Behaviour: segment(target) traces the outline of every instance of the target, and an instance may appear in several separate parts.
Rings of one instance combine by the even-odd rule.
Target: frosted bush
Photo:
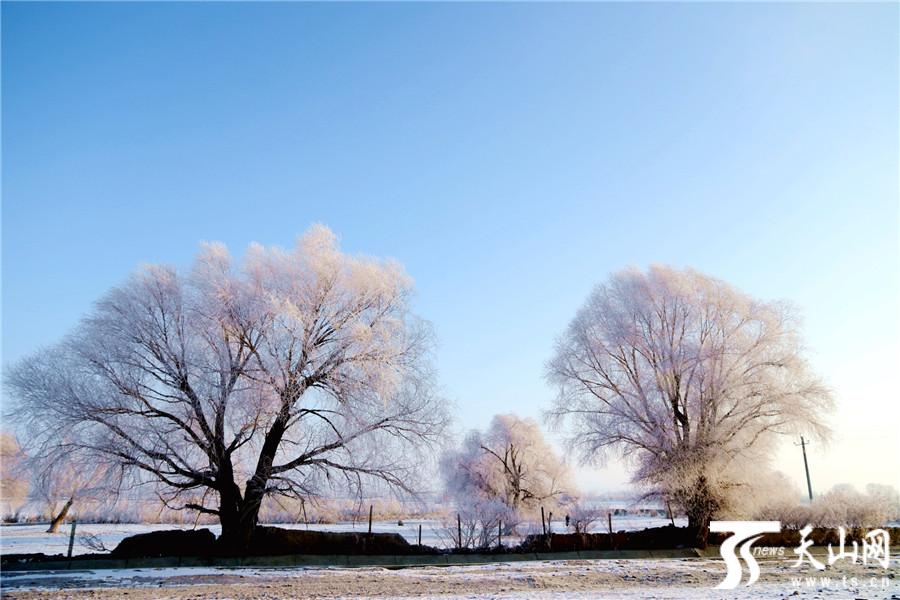
[[[569,528],[574,533],[587,533],[595,523],[605,523],[609,512],[609,508],[592,506],[581,503],[577,503],[570,507],[568,514],[569,518]]]
[[[754,518],[762,520],[779,520],[785,529],[800,529],[808,524],[814,527],[831,528],[843,527],[848,528],[868,528],[881,527],[897,519],[900,514],[900,503],[897,491],[890,486],[876,485],[869,484],[866,493],[861,493],[852,486],[840,483],[818,497],[810,504],[775,502],[762,507],[754,514]]]

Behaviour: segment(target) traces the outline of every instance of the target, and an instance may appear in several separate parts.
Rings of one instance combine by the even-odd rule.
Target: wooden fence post
[[[608,513],[608,528],[610,539],[610,549],[614,549],[614,543],[612,523],[612,513],[610,510]]]
[[[458,518],[458,549],[462,549],[462,541],[461,522],[461,518],[459,512],[457,516]]]
[[[68,547],[68,558],[71,559],[72,557],[74,541],[77,522],[77,519],[73,519],[71,524],[71,528]]]
[[[372,532],[373,506],[370,503],[369,517],[368,522],[368,533],[371,534]]]
[[[544,508],[545,507],[541,506],[541,511],[542,527],[543,535],[545,535],[546,537],[547,531],[545,517]]]
[[[421,546],[422,544],[422,527],[421,522],[418,527],[418,545]]]

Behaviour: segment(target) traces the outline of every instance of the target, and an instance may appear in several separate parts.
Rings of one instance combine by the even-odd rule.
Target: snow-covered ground
[[[140,569],[29,573],[3,573],[0,578],[4,598],[37,599],[61,598],[106,600],[127,595],[132,600],[207,598],[231,598],[237,600],[289,598],[384,598],[499,599],[580,600],[589,598],[628,599],[731,599],[806,598],[827,599],[850,598],[889,600],[900,598],[900,574],[897,569],[838,563],[824,573],[796,569],[788,559],[761,559],[761,577],[753,586],[729,590],[714,589],[725,574],[724,562],[716,558],[681,559],[541,561],[462,566],[409,568],[397,570],[374,568],[323,568],[247,569],[223,568]],[[822,575],[830,577],[827,583],[818,578],[811,583],[804,578]]]
[[[27,553],[63,554],[67,552],[70,529],[68,523],[55,534],[45,533],[47,525],[0,525],[0,554]],[[125,537],[151,531],[175,529],[190,529],[191,525],[171,524],[77,524],[73,554],[98,552],[88,546],[86,536],[94,536],[110,551]],[[402,526],[395,522],[378,521],[373,523],[373,532],[401,533],[410,543],[417,544],[418,526],[422,524],[422,544],[439,547],[449,544],[450,535],[437,520],[406,520]],[[635,530],[666,525],[670,522],[666,518],[643,516],[618,516],[613,519],[613,530]],[[365,522],[347,522],[332,524],[276,524],[277,527],[317,530],[366,532],[369,525]],[[540,529],[540,523],[527,523],[519,526],[520,534],[537,533]],[[520,537],[504,536],[504,544],[518,543]],[[562,532],[566,529],[561,522],[554,522],[553,531]],[[204,526],[209,528],[217,536],[221,528],[217,525]],[[606,523],[596,525],[595,531],[606,532]],[[683,520],[676,519],[676,524],[684,526]]]

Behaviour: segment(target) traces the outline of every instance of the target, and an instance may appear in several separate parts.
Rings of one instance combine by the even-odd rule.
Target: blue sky
[[[888,424],[897,422],[898,303],[898,4],[264,4],[2,3],[2,360],[5,365],[64,336],[97,297],[143,261],[188,266],[201,240],[220,240],[238,254],[252,241],[287,246],[312,223],[323,222],[340,234],[345,250],[400,259],[417,282],[416,311],[434,323],[440,342],[438,365],[445,394],[456,403],[459,429],[485,425],[497,411],[538,416],[554,394],[541,377],[554,342],[594,284],[624,266],[659,262],[699,268],[765,299],[787,298],[801,309],[813,363],[839,394],[833,446],[811,450],[822,487],[838,481],[900,483],[900,451]],[[593,488],[621,484],[622,468],[591,475]],[[790,447],[778,456],[798,483],[803,469]],[[895,457],[866,468],[849,459],[881,453]]]

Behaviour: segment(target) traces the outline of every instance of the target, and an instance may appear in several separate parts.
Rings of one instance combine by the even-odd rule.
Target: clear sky
[[[898,294],[898,4],[275,4],[2,3],[2,361],[5,365],[64,336],[97,297],[144,261],[187,266],[202,240],[222,240],[238,255],[252,241],[287,246],[314,221],[326,224],[340,234],[345,250],[399,259],[417,282],[416,312],[434,323],[440,340],[438,362],[444,394],[455,402],[458,428],[483,427],[497,411],[539,416],[554,394],[541,377],[554,342],[594,284],[620,268],[657,262],[697,267],[762,298],[792,300],[805,316],[806,340],[813,363],[837,393],[836,438],[829,448],[812,446],[810,460],[817,490],[842,481],[900,483]],[[623,468],[586,473],[585,488],[604,489],[622,485]],[[800,484],[803,474],[799,450],[787,443],[776,463]]]

